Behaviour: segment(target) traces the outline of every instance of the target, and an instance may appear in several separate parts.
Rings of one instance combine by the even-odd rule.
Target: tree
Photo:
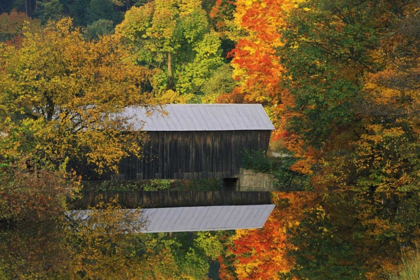
[[[96,40],[101,36],[106,35],[110,35],[114,33],[114,25],[112,21],[108,20],[100,19],[87,26],[84,32],[84,35],[87,40]]]
[[[418,150],[415,143],[417,138],[415,118],[411,118],[415,103],[406,98],[415,92],[400,88],[391,88],[383,83],[384,79],[380,77],[394,69],[397,61],[410,61],[408,69],[416,69],[415,58],[402,49],[408,48],[413,49],[414,33],[402,33],[400,26],[411,26],[408,30],[415,30],[411,23],[415,17],[411,12],[416,5],[414,1],[383,2],[381,5],[374,1],[332,1],[321,0],[303,3],[289,18],[289,28],[282,32],[287,44],[279,51],[282,57],[282,63],[288,71],[282,82],[288,90],[283,100],[288,101],[282,108],[283,115],[282,140],[285,146],[296,155],[299,160],[292,168],[308,174],[320,174],[312,179],[321,188],[328,186],[334,188],[346,185],[358,188],[365,178],[374,176],[384,184],[393,177],[396,183],[405,172],[412,173],[417,164],[401,165],[397,161],[409,158],[408,148],[404,152],[399,148],[385,144],[379,149],[373,146],[384,137],[391,141],[410,143],[412,151]],[[368,157],[373,159],[377,153],[382,154],[384,161],[376,165],[370,165],[366,153],[369,149],[371,153]],[[384,168],[395,163],[398,171]],[[402,69],[398,77],[410,77]],[[378,187],[368,183],[373,190]],[[408,85],[413,84],[406,79]],[[374,170],[378,167],[383,171]],[[364,167],[360,167],[363,160]],[[389,172],[386,176],[380,175]],[[389,81],[394,80],[388,76]]]
[[[201,7],[201,1],[196,0],[182,1],[175,0],[169,1],[156,0],[139,7],[134,7],[126,13],[125,19],[116,29],[116,33],[122,36],[124,42],[135,50],[136,54],[134,58],[139,65],[146,65],[155,71],[153,82],[153,87],[156,94],[160,95],[167,90],[174,91],[184,95],[201,93],[205,83],[223,62],[220,56],[220,41],[217,34],[213,31],[209,25],[206,13]]]
[[[234,75],[239,81],[239,85],[234,91],[245,92],[245,99],[249,102],[267,103],[270,99],[274,99],[278,96],[280,79],[284,70],[280,64],[280,60],[275,49],[283,45],[281,34],[277,32],[285,26],[284,20],[285,14],[291,4],[287,1],[257,1],[253,2],[245,1],[238,1],[236,4],[235,22],[240,34],[235,46],[231,53],[233,57],[232,64],[234,68]],[[280,101],[273,101],[274,104]]]
[[[278,129],[282,124],[282,107],[284,95],[288,92],[282,87],[281,82],[286,70],[281,62],[281,57],[277,50],[284,45],[284,38],[281,31],[286,28],[286,18],[294,4],[290,1],[273,1],[269,0],[253,1],[245,1],[241,0],[234,3],[227,1],[217,1],[212,14],[217,21],[223,35],[235,42],[235,48],[228,54],[232,59],[231,64],[233,68],[233,77],[236,81],[236,87],[232,92],[221,95],[217,101],[224,103],[259,103],[264,104],[274,124]],[[217,18],[220,13],[229,15],[221,20]],[[278,139],[278,131],[276,131],[272,139]],[[229,16],[234,6],[233,17]]]
[[[216,0],[209,14],[211,22],[215,29],[218,33],[222,41],[221,46],[223,50],[222,56],[229,61],[231,60],[227,55],[235,48],[235,43],[230,35],[235,29],[233,22],[235,11],[235,1],[231,0]]]
[[[35,16],[41,20],[41,23],[45,24],[48,20],[53,20],[57,21],[63,17],[63,5],[58,1],[60,0],[42,0],[37,2],[35,12]]]
[[[138,223],[140,211],[133,212],[121,209],[118,205],[112,203],[100,205],[101,209],[91,210],[88,220],[77,219],[68,213],[63,214],[63,209],[59,212],[54,211],[55,215],[38,217],[31,215],[35,219],[27,220],[22,220],[14,224],[9,228],[0,227],[0,236],[3,241],[0,245],[0,252],[2,256],[0,263],[0,275],[8,279],[54,278],[65,279],[86,279],[112,278],[165,279],[179,279],[180,277],[171,249],[177,244],[161,235],[145,235],[134,231],[145,227]],[[138,227],[132,225],[137,222]],[[33,176],[35,181],[37,176]]]
[[[79,26],[86,26],[87,24],[93,22],[89,19],[89,15],[88,10],[90,1],[88,0],[74,0],[74,1],[70,3],[69,2],[67,6],[69,13],[69,15],[73,20],[74,25]]]
[[[141,104],[148,104],[152,102],[148,93],[142,89],[148,78],[148,69],[133,64],[115,36],[103,36],[96,42],[85,41],[78,29],[73,28],[71,20],[64,19],[56,23],[52,23],[40,32],[27,32],[23,40],[22,47],[18,49],[12,46],[1,46],[0,51],[1,63],[0,96],[0,130],[7,136],[0,139],[0,145],[4,158],[12,158],[22,154],[32,158],[34,162],[46,159],[57,164],[65,163],[66,158],[85,160],[90,164],[95,164],[99,171],[107,168],[116,169],[116,163],[130,152],[138,153],[140,136],[135,130],[124,137],[120,137],[122,130],[131,130],[126,121],[113,115],[127,106]]]
[[[0,14],[0,42],[4,42],[7,44],[11,44],[16,46],[16,47],[20,46],[24,30],[23,29],[25,22],[28,22],[27,27],[28,27],[34,30],[40,27],[40,24],[38,20],[33,20],[24,13],[15,11],[17,10],[12,10],[9,14],[5,13]]]
[[[89,6],[86,13],[87,15],[87,24],[91,24],[94,22],[102,19],[107,20],[113,21],[115,24],[121,20],[121,16],[115,9],[115,8],[114,4],[112,0],[90,0],[89,5]]]

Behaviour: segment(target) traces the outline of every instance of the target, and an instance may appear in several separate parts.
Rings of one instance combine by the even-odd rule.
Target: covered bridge
[[[237,178],[242,163],[244,152],[260,150],[267,151],[271,132],[274,128],[261,104],[173,104],[161,106],[165,114],[156,112],[150,116],[145,107],[134,107],[126,108],[122,115],[130,119],[134,129],[141,129],[147,132],[148,140],[142,149],[143,155],[139,157],[133,155],[122,160],[119,169],[119,174],[114,175],[113,179],[124,180],[167,179],[178,179]]]

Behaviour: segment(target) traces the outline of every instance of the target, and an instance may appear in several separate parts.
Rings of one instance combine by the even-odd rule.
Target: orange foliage
[[[279,103],[278,98],[280,79],[284,71],[283,67],[279,64],[280,59],[276,52],[276,48],[282,45],[282,38],[278,31],[284,26],[283,16],[290,5],[289,1],[262,0],[250,3],[249,1],[237,1],[237,5],[235,17],[235,23],[239,26],[240,32],[245,34],[237,43],[235,49],[229,54],[233,56],[232,65],[235,69],[234,73],[235,79],[239,81],[239,85],[235,90],[235,92],[245,93],[245,100],[249,102],[255,101],[265,103],[269,101],[272,103]]]
[[[291,246],[288,242],[286,233],[288,228],[296,224],[302,217],[303,210],[311,204],[314,195],[310,193],[283,193],[277,192],[273,194],[273,199],[276,203],[276,206],[263,228],[255,230],[237,230],[236,235],[232,237],[232,244],[229,249],[230,253],[236,256],[234,264],[235,271],[238,279],[276,279],[279,272],[287,272],[293,267],[294,261],[286,255]],[[229,273],[226,266],[222,265],[220,271],[220,277],[224,279],[234,279]]]
[[[231,94],[227,93],[219,97],[218,102],[223,103],[260,103],[265,105],[274,124],[279,130],[275,132],[272,139],[276,140],[280,139],[285,132],[281,127],[284,122],[283,112],[289,102],[290,94],[285,90],[281,88],[281,80],[285,70],[280,63],[280,58],[276,49],[284,45],[280,31],[286,24],[284,19],[288,11],[292,9],[292,1],[288,0],[267,0],[251,1],[239,0],[235,2],[236,8],[233,20],[228,23],[228,36],[236,42],[235,48],[228,54],[232,59],[231,65],[234,68],[233,75],[238,84]],[[233,7],[231,3],[219,0],[216,4],[213,14],[222,13],[228,8]],[[232,25],[237,29],[232,31]],[[227,24],[225,20],[222,24]]]
[[[216,103],[244,103],[244,101],[245,95],[242,93],[234,92],[232,93],[226,93],[221,95],[216,99]]]

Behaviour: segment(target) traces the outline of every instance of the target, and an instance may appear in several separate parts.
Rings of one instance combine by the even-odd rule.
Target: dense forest
[[[0,279],[352,279],[387,279],[399,273],[404,256],[410,256],[420,241],[420,138],[420,0],[414,0],[33,0],[13,0],[0,2]],[[276,207],[263,229],[214,232],[159,234],[116,234],[117,217],[104,213],[107,226],[93,230],[90,226],[72,224],[61,214],[67,210],[67,201],[84,188],[77,173],[66,167],[71,158],[84,161],[100,173],[116,169],[119,161],[130,154],[140,152],[144,135],[140,130],[119,138],[121,129],[129,129],[125,119],[110,116],[130,105],[149,105],[151,114],[159,103],[261,103],[276,127],[270,146],[273,151],[288,155],[279,163],[251,154],[246,167],[273,174],[277,178],[279,191],[271,194]],[[161,182],[153,182],[152,189],[170,187]],[[118,206],[110,203],[108,210],[115,210]]]

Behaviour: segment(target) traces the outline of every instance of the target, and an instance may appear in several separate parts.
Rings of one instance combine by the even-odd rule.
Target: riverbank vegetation
[[[105,276],[168,279],[201,279],[207,277],[229,279],[386,279],[404,267],[400,260],[419,243],[420,133],[419,127],[420,59],[420,3],[416,0],[353,1],[307,0],[153,0],[14,0],[0,4],[0,243],[0,278],[99,278]],[[143,133],[139,131],[126,137],[119,137],[121,129],[131,129],[126,121],[111,116],[129,105],[148,104],[152,113],[156,105],[165,103],[262,103],[276,128],[271,140],[274,151],[286,155],[274,166],[261,159],[245,163],[274,173],[287,190],[305,190],[297,192],[272,193],[276,208],[263,229],[220,233],[137,235],[120,235],[73,230],[61,214],[67,210],[66,200],[76,196],[81,186],[79,175],[69,168],[69,160],[84,161],[99,172],[114,171],[120,159],[133,152],[141,151]],[[167,181],[150,188],[166,187]]]

